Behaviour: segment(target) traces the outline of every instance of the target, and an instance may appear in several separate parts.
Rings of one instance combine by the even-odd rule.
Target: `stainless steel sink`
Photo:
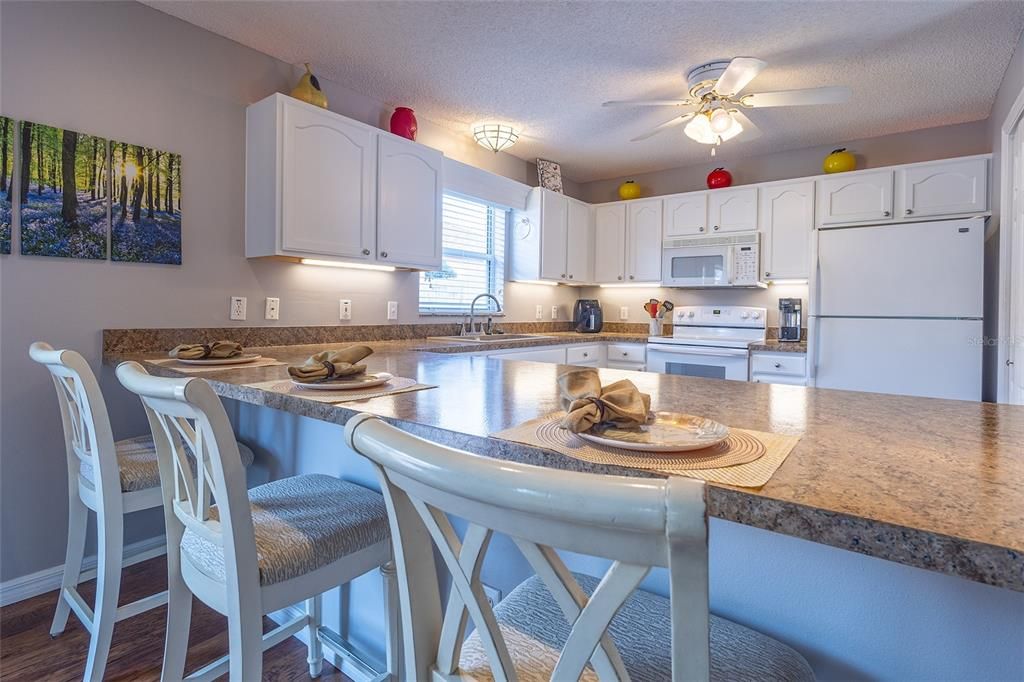
[[[555,338],[547,335],[523,334],[499,334],[487,335],[475,334],[464,336],[434,336],[428,337],[428,340],[459,342],[469,342],[485,344],[490,343],[497,343],[509,341],[543,339],[548,339]]]

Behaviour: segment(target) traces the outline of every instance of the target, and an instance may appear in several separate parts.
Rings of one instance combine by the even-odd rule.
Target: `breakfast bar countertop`
[[[628,378],[652,397],[652,408],[701,415],[733,427],[800,435],[799,443],[767,484],[756,489],[708,483],[709,513],[715,517],[1024,593],[1024,407],[697,378],[601,368],[602,381]],[[288,377],[285,366],[237,368],[186,375],[165,366],[146,364],[147,371],[158,375],[203,377],[220,396],[341,425],[358,412],[369,412],[425,438],[484,455],[562,469],[649,477],[653,472],[590,464],[536,447],[493,438],[492,434],[560,409],[556,377],[564,366],[535,362],[496,360],[464,352],[492,350],[484,343],[454,352],[450,343],[411,339],[396,341],[366,341],[376,351],[365,361],[370,371],[388,371],[438,388],[334,405],[254,388],[250,384]],[[248,349],[291,364],[300,364],[311,354],[332,346],[284,346]],[[131,352],[123,346],[105,351],[105,364],[167,357],[165,352]],[[594,341],[642,339],[638,334],[596,334],[585,337]],[[582,335],[557,335],[577,343]]]

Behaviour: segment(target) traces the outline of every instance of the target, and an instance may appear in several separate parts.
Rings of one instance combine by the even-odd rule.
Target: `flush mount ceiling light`
[[[520,132],[512,126],[504,123],[478,123],[471,127],[474,138],[478,144],[496,153],[508,149],[517,142]]]

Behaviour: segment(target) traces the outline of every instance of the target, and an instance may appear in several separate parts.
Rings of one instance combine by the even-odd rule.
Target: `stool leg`
[[[389,561],[379,568],[384,584],[384,611],[386,634],[386,644],[387,670],[392,680],[402,680],[401,670],[402,654],[399,601],[399,594],[397,582],[397,570],[393,561]]]
[[[308,640],[308,655],[309,673],[312,678],[318,678],[322,671],[324,655],[322,645],[319,638],[318,631],[322,621],[322,595],[318,595],[305,601],[308,618],[307,632]]]
[[[229,642],[229,680],[241,682],[257,681],[262,679],[262,655],[263,651],[262,628],[262,614],[250,604],[241,604],[234,613],[229,613],[228,618]]]
[[[173,543],[168,542],[168,596],[166,629],[164,655],[161,677],[162,682],[177,682],[183,679],[189,639],[192,602],[192,593],[184,582],[180,571],[179,540]]]
[[[102,680],[116,620],[116,613],[119,594],[123,544],[123,518],[120,513],[101,513],[97,513],[97,536],[98,540],[97,563],[97,582],[93,624],[84,679],[90,682],[98,682]]]
[[[58,594],[58,600],[50,631],[51,638],[63,633],[71,610],[65,594],[66,589],[76,589],[80,579],[82,563],[84,552],[89,511],[76,492],[69,500],[69,512],[67,546],[61,588]],[[84,624],[88,630],[89,624]]]

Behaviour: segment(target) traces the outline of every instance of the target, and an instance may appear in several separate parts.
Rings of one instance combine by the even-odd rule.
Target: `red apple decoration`
[[[708,189],[725,188],[731,186],[733,179],[731,173],[723,168],[719,167],[710,172],[707,177],[706,181]]]

